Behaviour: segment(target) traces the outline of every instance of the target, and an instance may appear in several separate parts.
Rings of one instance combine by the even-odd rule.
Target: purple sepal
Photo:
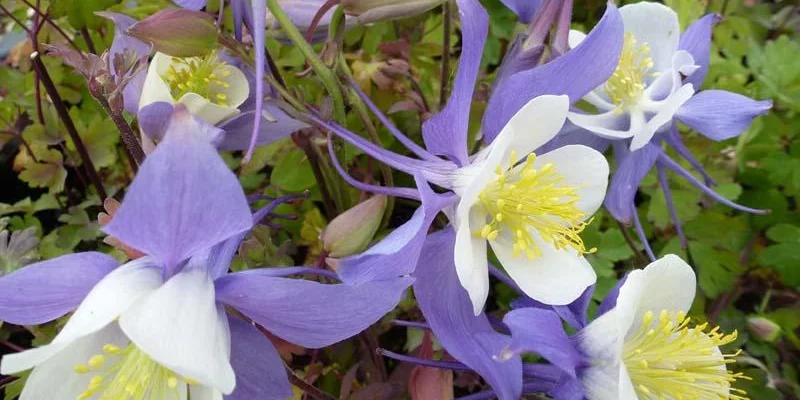
[[[511,311],[504,317],[503,322],[511,329],[512,343],[509,350],[516,353],[533,352],[543,357],[557,367],[574,378],[577,373],[576,369],[581,363],[581,356],[573,341],[569,338],[564,330],[561,320],[557,314],[551,311],[537,308],[523,308]]]
[[[194,10],[199,10],[206,6],[207,0],[172,0],[175,4],[183,8]]]
[[[284,138],[301,129],[308,128],[307,124],[292,118],[278,107],[268,103],[263,105],[263,111],[259,129],[255,142],[256,146],[268,144]],[[223,122],[218,126],[226,132],[219,147],[223,150],[245,150],[249,147],[255,123],[255,109],[243,112]]]
[[[512,116],[533,98],[543,95],[568,95],[572,105],[598,86],[605,82],[617,67],[623,41],[623,23],[619,12],[615,5],[609,3],[603,18],[579,45],[573,49],[545,64],[528,70],[518,72],[506,78],[495,89],[488,103],[483,122],[484,141],[490,144]]]
[[[225,400],[249,400],[253,399],[274,400],[283,400],[291,397],[293,393],[283,361],[272,343],[254,326],[237,318],[228,317],[231,336],[231,353],[230,360],[236,376],[236,387],[230,395],[224,396]]]
[[[255,51],[255,101],[254,110],[263,110],[264,89],[264,77],[266,57],[265,48],[266,8],[266,0],[252,0],[252,8],[251,6],[253,25],[253,29],[252,33]],[[253,113],[253,122],[250,140],[243,160],[249,160],[252,156],[260,132],[261,122],[263,118],[259,115]]]
[[[96,14],[110,20],[114,23],[115,27],[114,36],[111,47],[109,49],[109,59],[113,67],[113,60],[119,54],[124,54],[126,50],[135,54],[136,58],[140,58],[150,53],[151,46],[143,42],[130,36],[126,33],[127,29],[133,24],[138,21],[126,15],[112,12],[99,12]],[[139,101],[146,76],[147,70],[143,69],[136,74],[127,84],[123,89],[124,110],[136,115],[138,109]],[[117,73],[112,66],[111,72],[114,77],[118,77]]]
[[[684,83],[691,83],[696,90],[699,90],[703,83],[707,74],[709,65],[712,28],[722,19],[717,13],[711,13],[695,21],[682,33],[679,44],[679,49],[687,51],[692,55],[695,65],[700,66],[697,70],[689,76],[684,79]]]
[[[541,0],[501,0],[503,4],[515,13],[518,17],[519,21],[526,24],[530,22],[532,18],[541,4]]]
[[[422,204],[408,221],[396,229],[383,239],[363,253],[342,259],[336,268],[337,273],[341,280],[347,284],[356,285],[369,281],[394,278],[412,273],[416,267],[430,226],[439,211],[452,201],[452,197],[439,195],[433,192],[425,180],[419,177],[415,177],[422,199]]]
[[[610,145],[611,141],[607,139],[581,128],[567,120],[559,133],[552,139],[536,150],[536,154],[545,154],[559,148],[570,145],[583,145],[594,149],[603,154]]]
[[[253,22],[252,11],[248,0],[231,0],[230,5],[232,10],[232,14],[234,26],[234,37],[241,42],[243,35],[243,25],[251,29]]]
[[[618,166],[612,177],[604,204],[606,208],[616,220],[628,224],[632,222],[632,214],[631,205],[638,188],[639,184],[653,166],[662,151],[657,144],[650,142],[643,147],[633,152],[627,152],[627,146],[619,146],[615,147],[618,162]]]
[[[153,141],[159,141],[163,139],[170,121],[174,108],[172,104],[167,102],[154,102],[138,110],[137,118],[141,132]]]
[[[754,118],[768,112],[772,106],[772,101],[756,101],[745,96],[735,93],[722,90],[705,90],[694,95],[678,110],[675,116],[682,122],[712,140],[719,141],[735,137],[746,130]]]
[[[456,0],[462,23],[462,52],[453,85],[453,90],[443,110],[425,122],[422,127],[422,133],[426,148],[432,154],[445,156],[462,166],[468,164],[468,157],[467,140],[470,110],[474,88],[480,68],[480,63],[486,38],[488,34],[488,15],[481,5],[477,0]]]
[[[595,320],[601,316],[612,309],[616,306],[617,299],[620,290],[626,280],[627,280],[628,274],[625,274],[616,284],[606,295],[601,303],[598,307],[595,314]]]
[[[249,230],[253,224],[249,206],[236,176],[230,171],[208,139],[197,133],[203,131],[199,121],[183,108],[176,108],[164,139],[146,159],[132,183],[118,212],[112,220],[103,230],[133,248],[154,256],[165,265],[166,277],[171,276],[178,271],[180,263],[196,253],[206,250],[228,238]]]
[[[559,317],[576,330],[581,329],[587,325],[587,312],[588,306],[592,298],[594,291],[594,285],[587,288],[579,298],[567,305],[559,306],[555,306],[544,304],[526,296],[518,298],[512,301],[511,306],[514,309],[531,308],[536,308],[555,312]]]
[[[522,389],[522,369],[520,356],[511,354],[504,362],[497,357],[512,343],[508,336],[495,332],[485,314],[474,315],[472,304],[466,292],[461,285],[456,274],[454,260],[455,234],[451,227],[428,236],[423,249],[424,258],[415,272],[414,292],[420,308],[436,337],[449,354],[481,375],[492,387],[500,400],[518,400]]]
[[[96,252],[86,252],[66,255],[53,259],[32,264],[1,278],[0,279],[0,320],[19,325],[35,325],[50,321],[65,314],[78,306],[87,294],[101,279],[118,266],[118,262],[108,255]]]
[[[255,269],[237,273],[224,275],[215,281],[217,300],[235,308],[271,332],[287,341],[309,348],[321,348],[353,336],[377,321],[399,303],[406,289],[414,281],[409,277],[370,282],[356,286],[344,284],[324,284],[305,280],[274,277]]]

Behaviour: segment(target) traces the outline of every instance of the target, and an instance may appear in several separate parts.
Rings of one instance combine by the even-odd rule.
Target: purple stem
[[[469,367],[459,362],[453,361],[437,361],[399,354],[380,348],[375,351],[380,355],[403,362],[430,367],[442,369],[446,369],[464,371],[472,371]]]
[[[696,171],[702,175],[707,186],[715,186],[716,182],[707,173],[700,162],[699,162],[684,144],[679,135],[677,128],[673,125],[672,129],[664,136],[665,141],[682,157],[689,162]]]
[[[264,84],[264,72],[265,50],[264,44],[266,19],[266,4],[265,0],[253,0],[252,5],[255,54],[255,76],[256,83],[255,104],[255,108],[253,129],[249,146],[243,159],[243,163],[247,163],[252,157],[260,130],[263,106]]]
[[[392,324],[398,326],[409,327],[427,330],[431,330],[431,326],[426,323],[413,321],[399,320],[396,319],[391,321]]]
[[[417,144],[400,131],[365,93],[360,88],[356,82],[351,78],[349,78],[350,85],[373,113],[401,144],[420,158],[432,161],[440,161],[439,159]]]
[[[306,198],[310,196],[310,192],[306,191],[306,192],[299,194],[295,194],[282,196],[275,199],[266,206],[255,212],[253,216],[254,223],[258,223],[266,217],[280,205],[287,202],[301,198]]]
[[[557,22],[557,26],[555,36],[553,43],[553,48],[557,53],[562,54],[566,53],[569,49],[568,38],[571,25],[572,16],[573,0],[564,0]]]
[[[330,137],[328,143],[328,150],[334,167],[341,176],[348,184],[362,191],[364,191],[398,197],[402,197],[414,200],[421,201],[421,198],[417,190],[408,188],[394,188],[376,185],[366,184],[350,176],[340,163],[333,148],[333,143]]]
[[[683,231],[682,226],[675,207],[664,168],[660,164],[656,164],[658,179],[665,197],[666,205],[669,212],[673,220],[675,228],[683,249],[687,249],[688,247],[687,240]]]
[[[642,243],[647,254],[651,261],[655,261],[656,258],[645,234],[634,203],[632,201],[630,205],[632,210],[632,214],[635,230],[639,239]]]
[[[768,210],[756,209],[744,206],[729,200],[721,196],[712,189],[696,178],[688,171],[666,155],[662,153],[658,158],[657,163],[660,163],[666,167],[682,176],[709,196],[719,202],[737,210],[754,214],[768,214],[772,211]]]

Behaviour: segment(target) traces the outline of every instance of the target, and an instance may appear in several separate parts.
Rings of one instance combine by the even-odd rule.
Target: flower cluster
[[[721,90],[699,90],[709,69],[711,31],[719,16],[707,14],[681,33],[677,14],[662,4],[642,2],[618,8],[610,2],[598,24],[588,33],[571,31],[572,1],[503,0],[527,27],[511,45],[496,75],[478,131],[478,146],[472,146],[470,116],[491,23],[479,0],[454,0],[460,19],[461,48],[451,92],[442,110],[427,116],[421,126],[422,145],[395,125],[353,79],[340,49],[345,26],[415,15],[440,5],[442,1],[345,1],[333,12],[338,2],[230,0],[234,34],[229,38],[204,9],[207,1],[174,0],[182,8],[163,11],[139,21],[123,14],[103,13],[117,27],[108,58],[151,56],[148,67],[133,71],[122,90],[124,109],[136,118],[145,158],[119,204],[110,198],[101,220],[106,242],[124,250],[119,259],[98,251],[78,252],[34,263],[0,277],[0,321],[23,326],[58,321],[65,323],[49,344],[2,356],[0,374],[18,375],[30,369],[20,399],[289,399],[294,393],[276,344],[278,340],[317,350],[359,334],[397,307],[410,287],[425,322],[415,323],[426,330],[421,356],[432,357],[432,336],[454,360],[440,361],[385,352],[387,356],[424,365],[412,375],[420,381],[427,367],[475,371],[491,388],[466,398],[513,400],[535,393],[566,400],[663,399],[747,399],[747,394],[735,384],[749,377],[730,368],[740,351],[726,349],[738,336],[690,315],[698,280],[691,266],[676,255],[654,256],[633,202],[640,182],[655,167],[682,243],[686,245],[664,170],[674,171],[715,199],[739,210],[761,214],[714,193],[712,181],[682,143],[677,121],[715,141],[736,137],[772,104]],[[276,208],[298,196],[275,197],[259,209],[260,193],[249,197],[219,151],[243,151],[249,161],[255,148],[291,136],[312,157],[325,157],[331,170],[317,173],[320,186],[340,178],[361,191],[377,195],[335,218],[322,233],[318,267],[235,268],[231,266],[259,224],[272,224]],[[598,250],[582,237],[603,205],[616,221],[634,224],[652,263],[626,274],[606,296],[588,323],[597,274],[589,260]],[[266,31],[281,28],[279,43],[293,43],[330,93],[320,107],[309,106],[285,83],[265,49]],[[391,178],[391,169],[414,177],[408,187],[357,179],[340,160],[342,143],[382,163]],[[389,148],[348,128],[343,98],[370,124],[373,116],[399,145]],[[385,237],[371,244],[391,197],[406,199],[420,205]],[[502,319],[486,313],[494,276],[518,296]],[[668,155],[665,143],[706,177],[701,182]],[[303,37],[326,37],[321,57]],[[616,167],[612,173],[604,151],[612,147]]]

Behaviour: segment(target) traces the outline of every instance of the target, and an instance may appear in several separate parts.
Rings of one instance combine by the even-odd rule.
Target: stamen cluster
[[[733,358],[740,354],[741,350],[731,354],[724,354],[719,351],[719,347],[737,340],[737,332],[725,335],[718,326],[707,331],[708,323],[690,327],[690,320],[684,312],[673,312],[662,309],[656,321],[653,311],[647,312],[637,333],[625,341],[623,360],[640,399],[695,399],[699,400],[712,399],[722,399],[743,400],[747,399],[745,391],[730,387],[737,379],[749,379],[741,373],[733,373],[727,370],[726,365],[735,362]]]
[[[169,86],[172,95],[176,100],[188,93],[195,93],[220,106],[227,107],[228,96],[223,92],[231,86],[225,79],[232,74],[227,68],[228,64],[221,60],[214,52],[204,57],[172,58],[172,62],[166,74],[162,77]]]
[[[639,45],[633,35],[629,32],[625,34],[623,47],[617,67],[610,78],[607,80],[605,90],[613,104],[617,105],[615,112],[620,113],[635,104],[640,100],[645,88],[645,80],[654,64],[650,56],[650,47],[645,43]]]
[[[593,252],[597,249],[586,250],[580,234],[591,221],[583,221],[586,216],[576,205],[579,197],[576,187],[565,185],[563,177],[554,169],[554,165],[548,163],[537,169],[534,165],[536,155],[531,153],[521,165],[515,166],[516,155],[513,150],[510,155],[511,163],[506,167],[498,166],[495,180],[486,186],[479,196],[479,202],[491,220],[474,234],[489,240],[496,240],[502,229],[507,229],[514,236],[513,253],[517,257],[524,253],[530,260],[541,256],[542,252],[531,231],[535,230],[544,242],[548,243],[558,250],[572,248],[582,254]]]
[[[179,376],[156,362],[132,344],[122,348],[112,344],[105,344],[101,354],[92,355],[85,364],[78,364],[74,366],[74,371],[79,374],[95,373],[91,379],[86,390],[77,397],[78,400],[90,399],[97,395],[100,400],[143,400],[147,399],[158,400],[175,399],[179,398],[179,384],[192,382]]]

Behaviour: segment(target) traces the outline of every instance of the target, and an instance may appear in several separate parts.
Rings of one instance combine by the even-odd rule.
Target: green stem
[[[269,10],[280,25],[281,28],[296,47],[305,57],[311,67],[320,79],[331,97],[333,101],[335,119],[340,122],[344,122],[345,118],[345,108],[342,94],[337,84],[336,78],[332,70],[328,68],[311,46],[305,39],[301,33],[281,7],[277,0],[268,0],[267,5]]]

